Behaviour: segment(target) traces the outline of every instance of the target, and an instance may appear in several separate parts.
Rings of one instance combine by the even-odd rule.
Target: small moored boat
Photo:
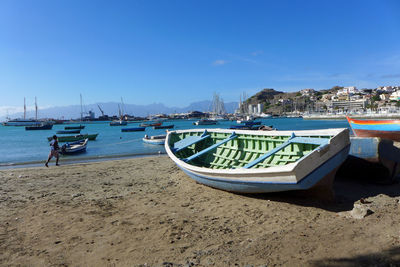
[[[160,126],[153,126],[153,129],[169,129],[174,128],[174,125],[164,125]]]
[[[29,126],[25,126],[25,130],[51,130],[53,126],[53,124],[45,123],[43,123],[39,125]]]
[[[145,135],[143,139],[142,138],[143,142],[150,144],[159,145],[163,145],[165,143],[166,135],[159,135],[151,136]]]
[[[360,137],[378,137],[392,140],[396,141],[400,141],[400,120],[369,120],[351,119],[350,117],[346,116],[349,124],[352,129],[355,136]]]
[[[203,120],[201,120],[194,122],[194,125],[215,125],[219,122],[215,120],[201,119]]]
[[[58,141],[61,142],[71,142],[80,140],[88,138],[90,142],[91,141],[96,140],[98,134],[81,134],[77,135],[63,136],[58,136]],[[50,141],[54,138],[52,137],[47,137],[48,141]]]
[[[112,121],[110,122],[110,126],[125,126],[127,125],[127,121],[121,120],[115,120],[117,121]]]
[[[64,129],[67,130],[74,130],[79,129],[83,129],[86,127],[84,125],[80,125],[78,126],[65,126]]]
[[[55,133],[57,134],[79,134],[81,130],[60,130]]]
[[[166,151],[169,156],[185,173],[198,182],[212,187],[228,191],[246,193],[259,193],[309,189],[317,185],[326,184],[325,188],[332,189],[332,184],[335,172],[347,157],[350,146],[349,129],[334,129],[303,131],[250,131],[219,129],[199,130],[193,129],[168,132],[165,144]]]
[[[141,131],[145,131],[145,127],[134,127],[130,128],[125,128],[121,129],[121,132],[132,132]]]
[[[89,140],[88,138],[85,139],[76,141],[71,143],[67,143],[61,146],[60,153],[63,154],[74,154],[81,153],[85,151],[86,151],[87,145],[87,144]]]
[[[160,122],[156,122],[158,123],[143,123],[138,126],[143,127],[149,127],[156,126],[160,126],[163,124]]]

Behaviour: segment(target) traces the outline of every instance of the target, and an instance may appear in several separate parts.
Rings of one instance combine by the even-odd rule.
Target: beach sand
[[[331,203],[296,193],[283,193],[252,195],[240,195],[213,189],[196,183],[188,177],[166,156],[151,157],[69,165],[42,167],[6,170],[0,171],[0,265],[59,266],[286,266],[375,266],[400,265],[400,184],[386,185],[377,185],[357,180],[341,179],[335,181],[336,200]],[[368,216],[361,219],[350,217],[354,204],[368,209]]]

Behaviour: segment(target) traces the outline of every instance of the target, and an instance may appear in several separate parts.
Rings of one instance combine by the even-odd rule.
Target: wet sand
[[[332,202],[327,202],[304,195],[293,193],[246,195],[235,194],[210,188],[196,183],[188,177],[166,156],[151,157],[57,166],[52,162],[48,168],[42,167],[5,170],[0,170],[0,265],[59,266],[265,266],[375,266],[400,265],[400,184],[386,185],[377,185],[358,180],[336,179],[335,184],[336,199]],[[354,204],[369,209],[368,215],[361,219],[354,219],[351,214]]]

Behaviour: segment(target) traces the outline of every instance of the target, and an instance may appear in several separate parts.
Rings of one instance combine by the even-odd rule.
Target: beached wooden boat
[[[174,125],[163,125],[159,126],[154,126],[153,129],[169,129],[174,128]]]
[[[145,131],[145,127],[134,127],[130,128],[125,128],[121,129],[121,132],[132,132],[141,131]]]
[[[215,120],[211,120],[203,119],[195,122],[194,121],[194,125],[215,125],[219,122]]]
[[[250,131],[219,129],[200,130],[192,129],[168,132],[165,144],[165,148],[169,156],[185,173],[198,182],[212,187],[228,191],[246,193],[257,193],[296,190],[309,189],[317,185],[326,184],[331,187],[336,170],[347,157],[350,145],[348,129],[334,129],[303,131]]]
[[[360,137],[378,137],[392,140],[396,141],[400,141],[400,120],[368,120],[352,119],[347,116],[346,117],[352,129],[355,136]]]
[[[80,140],[88,138],[87,139],[91,140],[90,141],[96,140],[98,134],[78,134],[80,135],[62,136],[58,136],[58,141],[61,142],[71,142]],[[52,137],[47,137],[48,141],[50,141],[54,138]]]
[[[142,139],[145,143],[157,145],[163,145],[165,143],[166,135],[157,135],[151,136],[145,135],[143,139]]]
[[[76,141],[71,143],[67,143],[61,146],[60,153],[63,154],[74,154],[81,153],[85,151],[86,151],[87,145],[87,144],[89,140],[88,138],[85,139]]]
[[[81,130],[60,130],[55,133],[57,134],[79,134]]]
[[[80,125],[78,126],[65,126],[64,129],[67,130],[74,130],[79,129],[83,129],[86,127],[84,125]]]
[[[53,126],[53,124],[41,123],[43,124],[31,126],[25,126],[25,130],[51,130]]]

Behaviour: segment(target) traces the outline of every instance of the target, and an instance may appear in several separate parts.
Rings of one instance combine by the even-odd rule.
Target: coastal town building
[[[262,114],[264,105],[261,103],[257,103],[259,104],[252,104],[248,105],[248,113],[251,115],[258,115]]]
[[[340,95],[350,95],[354,94],[359,93],[359,90],[354,86],[351,86],[347,87],[342,88],[344,89],[339,89],[337,93],[338,97]]]
[[[313,89],[304,89],[300,91],[301,95],[304,96],[310,96],[314,94],[315,92],[315,90]]]
[[[400,101],[400,90],[398,90],[394,92],[390,95],[389,100],[398,101]]]
[[[366,109],[367,106],[369,101],[362,99],[358,100],[340,101],[332,101],[328,107],[331,111],[336,110],[340,110],[349,111]]]

